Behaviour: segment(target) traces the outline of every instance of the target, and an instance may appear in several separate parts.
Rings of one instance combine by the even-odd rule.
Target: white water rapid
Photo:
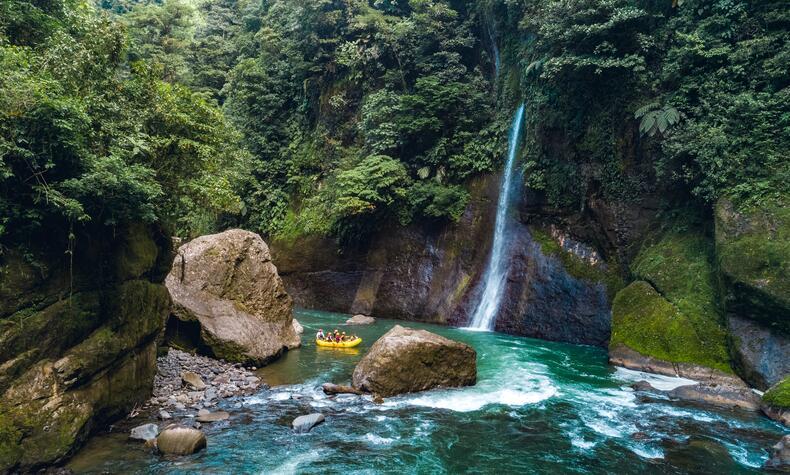
[[[500,307],[508,267],[507,256],[510,240],[508,229],[508,224],[514,199],[513,177],[516,169],[516,159],[519,146],[525,106],[521,104],[515,114],[510,128],[508,153],[501,183],[497,205],[492,247],[486,269],[481,282],[484,287],[478,304],[472,316],[468,329],[484,331],[489,331],[493,329],[497,314]]]

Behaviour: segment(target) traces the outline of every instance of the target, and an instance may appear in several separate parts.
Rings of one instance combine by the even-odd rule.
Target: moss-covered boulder
[[[612,335],[610,341],[610,357],[615,363],[639,366],[634,360],[633,351],[642,356],[665,362],[669,373],[699,373],[702,368],[708,368],[724,374],[732,374],[727,345],[726,332],[717,303],[716,280],[713,263],[712,247],[704,235],[692,232],[671,232],[665,234],[653,244],[645,247],[634,260],[632,269],[638,280],[619,292],[615,298],[612,310]]]
[[[716,237],[716,253],[721,271],[726,311],[739,316],[754,319],[774,330],[790,335],[790,201],[786,198],[756,207],[740,209],[727,199],[721,199],[717,204],[715,211]]]
[[[778,383],[765,392],[762,398],[762,411],[771,418],[780,422],[789,427],[790,427],[790,375],[782,381]]]
[[[645,281],[635,281],[617,294],[613,306],[612,334],[610,341],[610,359],[616,364],[632,365],[627,362],[634,359],[633,355],[625,351],[622,347],[635,351],[641,355],[670,363],[683,363],[708,367],[727,373],[731,372],[721,328],[704,321],[695,321],[658,293],[655,288]],[[714,339],[708,338],[706,331],[720,334]],[[671,374],[677,374],[677,364],[673,368]]]

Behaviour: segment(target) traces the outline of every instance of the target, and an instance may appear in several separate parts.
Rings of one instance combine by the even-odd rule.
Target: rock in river
[[[330,383],[325,383],[321,386],[324,393],[329,395],[340,394],[354,394],[359,395],[363,394],[362,391],[349,386],[341,385]]]
[[[175,425],[171,425],[161,432],[156,439],[158,450],[164,454],[185,455],[194,453],[206,447],[207,443],[205,434],[197,429]]]
[[[362,314],[358,314],[346,320],[346,324],[359,325],[363,325],[372,324],[376,321],[374,317],[368,316]]]
[[[476,381],[476,353],[474,349],[463,343],[451,340],[427,331],[411,329],[396,325],[374,343],[366,355],[357,365],[353,374],[353,386],[358,389],[386,397],[403,393],[416,392],[441,387],[454,387],[474,385]]]
[[[778,443],[773,446],[773,451],[772,456],[765,464],[764,469],[784,471],[790,472],[790,435],[785,435]]]
[[[294,329],[292,314],[293,301],[286,291],[271,259],[269,248],[260,236],[251,232],[234,229],[217,234],[201,236],[180,247],[165,283],[173,300],[173,315],[183,322],[196,321],[200,323],[200,337],[216,357],[231,361],[260,365],[277,356],[285,349],[298,347],[301,341]]]
[[[130,438],[136,440],[146,441],[151,439],[155,439],[159,433],[159,429],[157,425],[153,423],[149,423],[132,428],[130,434]]]
[[[322,414],[318,413],[314,413],[308,415],[300,416],[293,420],[292,425],[295,432],[300,433],[304,433],[308,432],[315,426],[323,422],[325,418]]]

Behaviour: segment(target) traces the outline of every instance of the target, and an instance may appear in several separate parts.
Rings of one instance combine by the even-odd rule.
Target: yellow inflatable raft
[[[350,348],[354,347],[358,345],[363,341],[359,337],[353,340],[345,341],[339,343],[322,340],[316,339],[316,346],[339,348]]]

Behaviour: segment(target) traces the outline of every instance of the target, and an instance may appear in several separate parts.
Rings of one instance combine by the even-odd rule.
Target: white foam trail
[[[275,475],[288,475],[300,473],[298,469],[301,464],[306,463],[310,463],[321,459],[322,455],[321,451],[308,451],[297,454],[293,457],[289,457],[288,461],[270,470],[264,470],[259,473],[262,475],[266,475],[270,474]]]
[[[665,391],[672,390],[680,386],[697,384],[697,381],[685,378],[668,376],[632,370],[621,367],[616,367],[615,376],[618,379],[629,382],[646,381],[651,384],[654,388]]]
[[[468,328],[476,330],[492,330],[497,313],[499,309],[504,289],[506,274],[508,269],[506,255],[511,240],[507,229],[509,212],[513,201],[513,177],[515,173],[515,166],[525,107],[522,103],[516,111],[510,130],[508,154],[501,183],[497,206],[492,247],[487,266],[482,281],[484,286],[483,291]]]
[[[463,388],[431,391],[392,399],[384,403],[385,407],[400,407],[407,405],[446,409],[459,412],[467,412],[479,410],[488,405],[497,404],[515,407],[538,403],[557,395],[557,389],[549,377],[542,374],[546,368],[542,364],[520,362],[515,358],[507,356],[497,366],[497,372],[488,379],[483,374],[475,386]]]

